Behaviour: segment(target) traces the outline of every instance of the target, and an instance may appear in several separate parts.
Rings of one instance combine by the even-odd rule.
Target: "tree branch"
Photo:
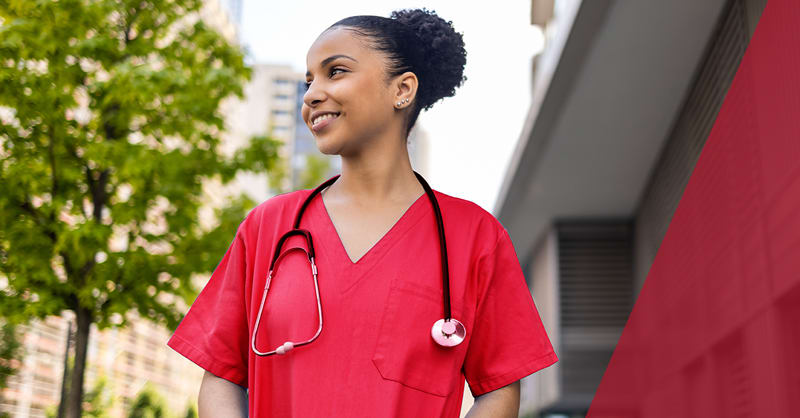
[[[124,36],[126,47],[132,39],[130,37],[130,32],[132,28],[133,24],[138,16],[141,9],[139,8],[135,8],[133,14],[129,16],[129,20],[126,23],[124,30]]]
[[[87,183],[94,180],[91,174],[91,170],[86,162],[77,154],[77,150],[67,142],[65,142],[65,148],[70,156],[71,156],[79,163],[84,167],[87,172]],[[87,213],[82,201],[81,201],[80,205],[81,211],[85,219],[89,220],[89,214]],[[89,185],[89,186],[91,190],[91,185]]]
[[[54,244],[57,240],[57,236],[51,229],[47,228],[47,225],[42,221],[43,216],[35,209],[30,201],[26,198],[24,201],[19,204],[19,207],[32,216],[37,225],[43,228],[45,234]]]
[[[106,169],[101,171],[98,179],[92,189],[92,196],[94,208],[93,209],[93,215],[96,222],[101,222],[102,218],[102,210],[107,202],[107,195],[105,189],[109,179],[110,169]]]
[[[62,258],[64,264],[64,268],[67,275],[68,280],[70,278],[69,277],[73,276],[72,264],[69,258],[69,257],[68,253],[64,251],[60,251],[59,254]]]
[[[49,130],[49,136],[48,153],[50,162],[51,174],[51,197],[54,202],[59,191],[59,186],[58,179],[56,173],[56,162],[54,148],[55,144],[55,140],[53,132],[52,126]]]

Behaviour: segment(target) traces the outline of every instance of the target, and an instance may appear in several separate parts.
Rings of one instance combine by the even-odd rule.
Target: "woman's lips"
[[[320,132],[323,128],[324,129],[336,120],[337,120],[339,116],[335,116],[337,117],[331,117],[327,118],[322,121],[317,123],[316,125],[312,125],[311,129],[316,133]]]

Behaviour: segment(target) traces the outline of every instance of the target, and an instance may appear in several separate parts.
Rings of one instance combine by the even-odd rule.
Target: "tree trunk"
[[[86,363],[86,357],[89,339],[90,328],[92,321],[92,316],[90,311],[82,307],[78,306],[76,310],[76,317],[77,327],[75,343],[75,358],[71,378],[70,388],[66,411],[66,418],[81,418],[82,406],[84,375]]]
[[[57,413],[57,418],[65,418],[65,410],[68,394],[67,390],[68,386],[67,382],[68,382],[70,372],[69,365],[69,356],[72,337],[72,321],[67,322],[67,329],[65,346],[63,374],[62,378],[61,387],[60,400]]]

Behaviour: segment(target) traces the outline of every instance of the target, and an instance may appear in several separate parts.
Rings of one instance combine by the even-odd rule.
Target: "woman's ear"
[[[412,101],[415,100],[418,86],[418,81],[417,77],[414,73],[409,71],[397,76],[395,83],[396,87],[394,101],[397,103],[402,103],[402,107],[409,106]]]

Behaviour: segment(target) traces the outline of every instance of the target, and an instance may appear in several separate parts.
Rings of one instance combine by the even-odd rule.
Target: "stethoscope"
[[[323,322],[317,275],[317,269],[314,261],[315,255],[310,231],[299,228],[303,213],[314,196],[337,180],[341,175],[336,175],[320,185],[310,193],[296,215],[293,228],[284,234],[279,240],[269,267],[269,271],[256,320],[251,342],[252,349],[255,354],[261,356],[266,356],[274,354],[285,354],[294,348],[311,343],[321,334]],[[266,352],[259,351],[256,346],[256,338],[263,310],[269,289],[275,264],[279,257],[283,243],[290,237],[295,235],[299,235],[305,237],[308,250],[302,249],[308,257],[311,267],[316,295],[319,324],[317,331],[310,339],[300,342],[287,341],[273,350]],[[423,187],[432,204],[436,218],[440,243],[443,291],[444,318],[435,321],[431,329],[431,335],[434,341],[444,347],[450,347],[458,345],[464,340],[466,333],[464,325],[459,321],[451,317],[449,274],[444,228],[440,209],[436,198],[432,190],[422,176],[415,171],[413,172]]]

